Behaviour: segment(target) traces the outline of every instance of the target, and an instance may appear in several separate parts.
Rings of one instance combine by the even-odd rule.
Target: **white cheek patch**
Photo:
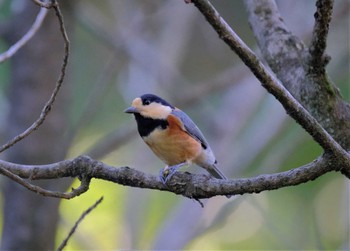
[[[172,110],[171,107],[162,105],[158,103],[151,103],[150,105],[144,106],[139,110],[141,110],[140,114],[145,117],[147,117],[155,119],[166,119],[170,114]]]

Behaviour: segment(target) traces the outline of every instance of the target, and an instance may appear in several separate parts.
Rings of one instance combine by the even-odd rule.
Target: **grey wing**
[[[187,114],[182,111],[178,109],[174,109],[171,113],[180,119],[184,126],[187,131],[192,137],[201,142],[203,148],[206,149],[210,146],[209,145],[204,136],[200,130]]]

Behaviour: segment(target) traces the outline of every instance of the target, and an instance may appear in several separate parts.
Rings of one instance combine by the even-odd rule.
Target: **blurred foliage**
[[[187,112],[204,132],[217,155],[221,168],[230,177],[246,177],[283,171],[308,163],[322,153],[321,149],[293,120],[289,119],[279,103],[264,91],[252,74],[218,37],[195,8],[180,1],[99,1],[85,0],[78,2],[73,15],[77,22],[74,33],[69,35],[72,44],[69,68],[70,77],[65,83],[65,88],[69,88],[72,96],[70,126],[64,136],[73,140],[67,158],[85,153],[110,133],[129,127],[136,128],[136,124],[131,116],[122,112],[136,96],[146,92],[159,94]],[[61,221],[57,239],[58,245],[67,234],[82,212],[103,195],[104,201],[81,224],[68,244],[67,250],[96,249],[102,250],[119,249],[168,249],[207,250],[222,249],[251,250],[255,249],[278,250],[324,249],[337,250],[349,248],[349,181],[337,173],[330,173],[310,183],[254,195],[237,196],[230,200],[218,197],[203,201],[206,207],[201,208],[197,202],[169,193],[125,187],[104,181],[93,180],[89,191],[78,198],[61,203]],[[341,91],[344,98],[350,101],[349,70],[349,3],[345,0],[335,1],[334,16],[328,41],[328,52],[332,57],[328,70],[331,78]],[[151,152],[135,132],[127,142],[107,150],[101,160],[113,166],[128,166],[156,174],[163,165]],[[278,1],[281,13],[289,27],[307,43],[311,34],[313,22],[314,1],[300,1]],[[213,1],[213,3],[246,43],[256,50],[255,42],[241,1]],[[6,83],[9,77],[9,64],[5,63],[0,66],[0,126],[5,118],[6,110]],[[10,1],[0,1],[0,17],[6,21],[11,10]],[[189,167],[190,172],[203,172],[196,167]],[[0,47],[3,52],[8,47],[1,42]]]

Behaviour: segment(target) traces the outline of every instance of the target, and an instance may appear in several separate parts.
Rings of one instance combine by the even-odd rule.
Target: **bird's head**
[[[174,107],[169,103],[163,99],[153,94],[145,94],[140,97],[135,98],[132,103],[130,107],[123,111],[126,113],[138,114],[142,116],[142,117],[156,119],[166,119],[175,107]]]

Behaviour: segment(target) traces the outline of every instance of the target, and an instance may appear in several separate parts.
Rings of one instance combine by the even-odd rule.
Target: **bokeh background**
[[[115,1],[81,0],[77,1],[60,1],[71,41],[71,52],[67,79],[57,101],[53,113],[42,129],[0,156],[15,162],[31,164],[46,163],[85,154],[114,166],[128,166],[157,175],[164,164],[154,156],[138,135],[133,117],[122,112],[136,96],[146,93],[158,94],[188,113],[201,129],[212,146],[222,170],[231,178],[246,177],[289,170],[311,161],[322,153],[321,149],[285,112],[280,104],[262,88],[258,81],[231,50],[223,43],[194,6],[175,0]],[[104,181],[93,180],[89,191],[77,198],[59,203],[58,223],[55,239],[57,245],[63,240],[81,213],[103,195],[104,202],[85,218],[68,244],[67,250],[158,249],[212,250],[216,249],[247,250],[296,250],[311,249],[344,250],[349,248],[350,225],[349,214],[349,181],[338,173],[329,173],[316,180],[302,185],[251,195],[237,196],[229,200],[225,196],[204,200],[205,207],[201,208],[197,202],[165,192],[125,187]],[[51,10],[42,29],[13,59],[0,65],[0,138],[2,144],[36,119],[57,78],[63,54],[63,44],[54,14]],[[349,0],[336,0],[328,41],[327,53],[333,58],[327,68],[330,77],[340,90],[345,100],[350,101],[349,70]],[[4,51],[24,34],[40,9],[30,1],[16,0],[1,0],[0,5],[0,49]],[[277,1],[281,14],[289,28],[307,44],[311,37],[315,1],[285,0]],[[248,45],[259,54],[242,1],[212,1],[215,7]],[[16,203],[5,206],[6,196],[11,193],[6,178],[1,178],[3,212],[0,217],[3,226],[9,211],[16,212],[16,205],[32,212],[33,219],[51,216],[52,212],[36,209],[38,202],[26,204],[22,199],[13,199]],[[34,74],[39,75],[40,86],[32,87],[28,84]],[[206,172],[197,167],[191,167],[186,170],[195,173]],[[26,69],[27,76],[16,70],[19,64]],[[57,200],[44,198],[47,203],[58,204]],[[70,186],[70,181],[64,180],[64,190]],[[42,53],[55,63],[49,65]],[[27,118],[25,122],[18,122],[23,116]],[[13,239],[20,233],[13,231]],[[45,236],[45,230],[37,235]],[[49,181],[60,185],[60,181]],[[47,155],[55,155],[47,160]],[[80,184],[74,180],[73,186]],[[15,116],[16,106],[19,111]]]

